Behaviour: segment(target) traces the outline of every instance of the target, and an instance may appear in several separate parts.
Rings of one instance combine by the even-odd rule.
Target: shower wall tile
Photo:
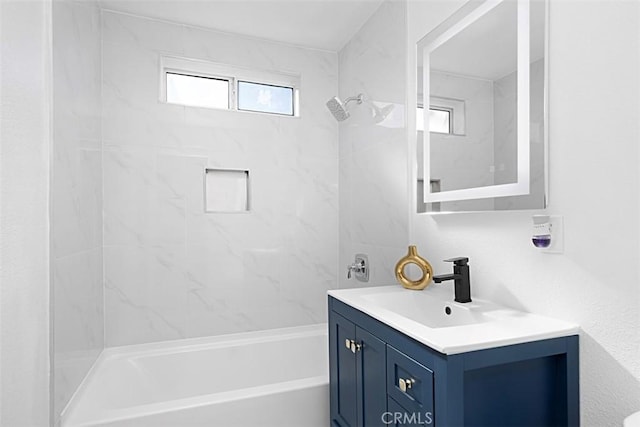
[[[102,264],[102,248],[97,248],[53,260],[52,270],[54,311],[54,406],[58,417],[103,348],[103,303]]]
[[[136,343],[140,336],[144,335],[148,341],[156,341],[181,338],[185,336],[186,300],[183,283],[185,267],[185,252],[183,247],[167,247],[163,248],[127,245],[121,246],[106,246],[104,255],[105,261],[105,278],[106,338],[107,342]]]
[[[336,287],[336,248],[338,244],[338,127],[323,103],[337,92],[338,55],[108,12],[103,15],[104,237],[106,343],[110,346],[283,327],[326,321],[326,290]],[[292,72],[301,74],[300,118],[169,105],[159,102],[159,56],[172,55],[269,70]],[[204,213],[204,172],[206,168],[250,170],[250,213]]]
[[[51,166],[51,245],[53,340],[53,410],[55,422],[78,386],[104,347],[102,240],[102,174],[101,111],[101,58],[100,11],[95,4],[58,0],[53,3],[53,140]]]
[[[102,246],[102,155],[98,140],[80,140],[58,135],[54,139],[52,162],[54,166],[51,190],[53,195],[52,212],[52,250],[55,258],[70,256],[77,253],[94,249]]]
[[[98,148],[101,132],[100,121],[101,107],[100,101],[101,85],[100,11],[94,5],[62,0],[56,0],[53,9],[53,72],[54,76],[53,89],[54,93],[53,128],[54,136],[63,138],[69,141],[80,140],[97,142]]]
[[[168,53],[181,54],[183,51],[183,38],[182,40],[183,26],[168,24],[164,22],[150,19],[141,19],[132,15],[116,13],[105,11],[102,18],[103,34],[103,41],[106,43],[115,43],[123,46],[135,46],[148,51],[158,51]],[[105,61],[105,65],[108,65],[108,61]]]
[[[340,81],[340,95],[342,99],[362,93],[379,106],[393,105],[392,113],[384,120],[378,123],[373,122],[371,109],[365,105],[350,108],[352,117],[340,124],[340,144],[339,159],[340,187],[339,191],[340,217],[339,266],[345,267],[339,271],[339,287],[386,285],[395,284],[394,267],[398,259],[405,255],[408,241],[407,142],[405,111],[406,77],[406,30],[404,2],[386,1],[371,18],[339,53]],[[367,253],[371,265],[370,280],[367,284],[346,279],[346,266],[352,263],[356,253]]]

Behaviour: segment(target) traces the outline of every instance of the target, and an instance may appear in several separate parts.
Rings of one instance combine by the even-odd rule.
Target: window
[[[452,134],[451,121],[452,111],[447,109],[439,109],[433,107],[429,109],[429,126],[430,132],[449,134]],[[417,107],[417,130],[424,131],[424,107]]]
[[[222,109],[234,111],[246,111],[298,117],[299,75],[261,71],[203,61],[168,57],[161,57],[161,101],[168,103],[199,107]]]
[[[200,107],[229,109],[229,81],[215,78],[187,75],[168,72],[166,75],[166,95],[168,103],[172,103]]]
[[[294,112],[294,89],[290,87],[285,87],[242,81],[238,81],[238,109],[240,110],[278,114],[293,116]]]

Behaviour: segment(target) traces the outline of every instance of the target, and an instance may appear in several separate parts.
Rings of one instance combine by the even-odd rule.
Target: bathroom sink
[[[382,292],[362,297],[374,307],[393,312],[397,312],[408,319],[431,328],[442,328],[483,323],[494,320],[487,311],[483,304],[473,303],[456,303],[438,298],[435,293],[416,291],[393,293]]]
[[[469,303],[458,303],[453,301],[453,287],[433,284],[422,291],[409,290],[396,286],[361,288],[329,291],[329,295],[344,303],[353,307],[444,354],[452,354],[532,341],[574,335],[579,331],[578,325],[568,322],[508,308],[485,300],[475,298]]]

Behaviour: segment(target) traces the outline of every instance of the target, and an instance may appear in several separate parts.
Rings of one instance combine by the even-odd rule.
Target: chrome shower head
[[[363,103],[364,97],[363,93],[359,95],[347,98],[344,103],[336,96],[331,98],[326,104],[328,108],[337,121],[343,121],[350,117],[350,114],[347,108],[349,102],[355,101],[359,104]]]
[[[337,96],[330,99],[326,104],[328,108],[337,121],[341,122],[349,118],[350,114],[346,108],[346,104],[343,104],[341,100]]]

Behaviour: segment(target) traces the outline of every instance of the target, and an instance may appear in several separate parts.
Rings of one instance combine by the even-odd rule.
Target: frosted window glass
[[[440,110],[431,108],[429,112],[429,122],[430,132],[443,133],[450,134],[450,129],[451,112],[447,110]],[[418,131],[424,131],[424,116],[423,107],[417,107],[416,118],[416,127]]]
[[[248,171],[221,170],[207,169],[205,179],[205,210],[208,212],[245,212],[249,210],[248,189]]]
[[[229,109],[229,83],[227,80],[179,74],[171,73],[166,73],[167,89],[167,102],[172,103],[199,107]]]
[[[238,109],[242,110],[294,116],[294,92],[292,88],[240,81],[238,83]]]

